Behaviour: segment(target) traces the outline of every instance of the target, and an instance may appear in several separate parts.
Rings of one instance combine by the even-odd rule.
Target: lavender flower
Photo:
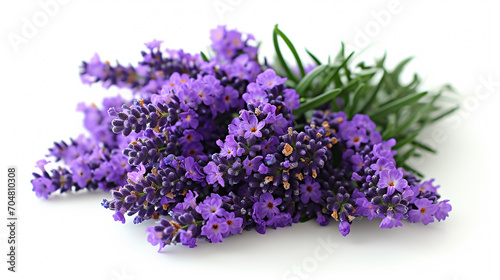
[[[257,77],[257,84],[264,90],[272,89],[274,87],[283,84],[286,80],[286,78],[282,78],[276,75],[275,71],[272,69],[266,69],[262,74]]]
[[[43,177],[38,177],[32,181],[33,186],[33,190],[36,194],[37,197],[42,197],[46,199],[48,199],[48,195],[55,191],[56,191],[56,186],[53,185],[51,180],[47,178]]]
[[[217,183],[222,186],[224,186],[224,180],[222,176],[222,172],[220,172],[219,167],[213,162],[211,162],[204,167],[203,170],[206,174],[206,179],[209,184],[213,184]]]
[[[308,203],[310,199],[314,202],[319,203],[321,199],[321,197],[320,184],[312,179],[312,177],[308,176],[304,179],[304,184],[300,184],[301,197],[301,201],[304,203]]]
[[[406,187],[408,186],[407,182],[404,178],[403,180],[403,172],[397,169],[393,169],[391,170],[384,170],[380,172],[380,178],[377,186],[381,188],[387,188],[387,195],[392,195],[396,189],[397,191],[403,192]]]
[[[222,242],[223,236],[223,234],[227,233],[229,231],[229,227],[226,222],[223,218],[212,217],[208,220],[207,224],[202,227],[202,231],[201,234],[207,236],[210,240],[212,243]]]
[[[225,211],[222,207],[221,209],[222,201],[220,196],[216,194],[212,194],[211,197],[207,197],[204,201],[197,206],[195,207],[196,211],[202,215],[203,219],[207,220],[215,216],[222,216],[225,212]]]
[[[421,221],[426,225],[434,221],[434,217],[433,216],[436,212],[438,210],[438,206],[434,204],[429,200],[425,198],[423,198],[415,201],[414,203],[417,208],[418,209],[410,210],[409,213],[409,221],[415,223]]]
[[[265,193],[260,196],[259,202],[256,203],[254,207],[254,211],[256,211],[257,218],[258,217],[262,219],[266,218],[272,218],[281,211],[276,207],[278,206],[282,203],[282,199],[281,198],[277,198],[275,199],[272,195],[268,193]]]

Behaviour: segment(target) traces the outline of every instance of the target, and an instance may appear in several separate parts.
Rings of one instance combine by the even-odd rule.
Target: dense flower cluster
[[[121,152],[131,139],[115,134],[111,131],[111,118],[107,113],[108,109],[124,103],[124,99],[119,96],[104,99],[101,109],[94,105],[79,104],[77,109],[85,114],[84,125],[91,136],[81,135],[75,139],[71,139],[69,144],[63,141],[54,143],[47,156],[54,158],[56,162],[61,162],[61,166],[51,169],[49,173],[44,167],[50,162],[44,159],[36,162],[41,174],[33,173],[35,178],[32,180],[33,188],[37,196],[47,198],[50,194],[58,191],[62,193],[72,190],[88,189],[93,190],[98,188],[108,191],[126,183],[127,173],[133,169],[127,163],[127,159]]]
[[[199,238],[216,243],[231,235],[253,229],[264,234],[269,227],[274,229],[313,219],[323,226],[334,220],[339,221],[339,232],[346,237],[353,221],[365,217],[369,220],[381,217],[380,228],[402,227],[402,221],[429,223],[446,219],[451,208],[447,200],[440,200],[433,180],[423,182],[413,174],[397,166],[394,159],[396,139],[384,140],[369,116],[358,114],[348,121],[346,113],[315,110],[310,121],[296,128],[293,112],[301,106],[299,93],[285,85],[286,78],[278,76],[272,68],[258,63],[254,36],[219,26],[211,32],[213,58],[168,50],[164,54],[160,49],[161,40],[147,43],[148,52],[142,52],[143,60],[136,66],[112,66],[95,55],[90,62],[84,62],[81,74],[82,81],[89,84],[100,82],[106,87],[113,85],[132,90],[135,101],[127,101],[120,97],[105,99],[102,108],[80,105],[78,109],[85,113],[85,125],[91,137],[80,137],[68,144],[60,141],[50,151],[50,155],[67,166],[52,170],[50,175],[45,169],[46,159],[37,163],[43,174],[34,173],[33,186],[37,196],[46,198],[53,192],[84,188],[110,190],[113,198],[102,202],[102,206],[113,211],[114,220],[125,223],[127,216],[134,216],[133,223],[139,223],[151,219],[158,219],[157,225],[147,228],[149,242],[162,248],[166,245],[179,243],[194,248]]]
[[[142,51],[143,61],[139,62],[137,66],[130,66],[126,67],[119,64],[112,66],[108,61],[102,62],[98,54],[94,55],[89,62],[83,62],[80,75],[82,82],[88,85],[99,82],[106,88],[108,88],[113,85],[122,88],[130,89],[142,97],[148,99],[153,94],[160,90],[170,75],[175,72],[180,73],[184,73],[191,76],[195,76],[199,71],[199,67],[203,61],[200,55],[193,55],[186,53],[182,50],[166,50],[164,54],[160,49],[162,41],[155,40],[145,44],[149,51]]]
[[[413,175],[401,168],[397,168],[394,158],[395,152],[390,149],[397,144],[395,138],[384,142],[379,132],[375,130],[375,125],[368,116],[359,114],[354,116],[352,120],[347,121],[344,112],[328,113],[315,110],[311,124],[312,127],[320,125],[340,136],[338,146],[341,150],[339,157],[335,162],[340,162],[338,170],[344,174],[344,181],[338,189],[333,188],[331,193],[325,195],[327,204],[326,208],[330,211],[333,218],[340,221],[340,230],[343,235],[348,235],[350,228],[350,223],[357,217],[365,217],[370,220],[376,217],[382,218],[380,228],[389,228],[402,226],[401,220],[406,219],[411,222],[422,222],[427,224],[435,220],[445,220],[451,210],[448,200],[438,201],[440,197],[437,193],[438,186],[433,186],[433,180],[422,182]]]

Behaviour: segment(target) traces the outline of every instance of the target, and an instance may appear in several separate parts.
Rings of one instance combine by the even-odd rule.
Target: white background
[[[2,217],[0,243],[2,279],[146,279],[150,277],[196,279],[227,278],[302,279],[292,272],[294,267],[301,268],[304,279],[434,279],[451,280],[481,278],[496,272],[500,247],[498,239],[499,158],[498,135],[500,80],[499,6],[493,2],[425,1],[396,3],[392,9],[388,1],[307,1],[265,1],[233,0],[133,2],[123,1],[68,1],[44,19],[41,1],[3,1],[0,8],[1,28],[1,84],[2,88],[1,125],[1,185],[0,212]],[[460,93],[461,111],[453,118],[427,130],[421,139],[434,145],[440,152],[415,164],[428,176],[436,177],[443,197],[451,200],[453,209],[447,221],[428,225],[404,223],[404,227],[390,230],[378,229],[378,222],[354,221],[349,237],[341,237],[334,223],[325,228],[311,222],[269,232],[264,236],[252,231],[230,238],[219,244],[209,244],[201,240],[195,250],[182,246],[167,247],[160,255],[146,240],[145,225],[122,224],[113,221],[111,214],[99,205],[105,193],[91,193],[53,197],[47,201],[36,198],[29,183],[35,162],[43,156],[53,141],[67,139],[82,132],[82,115],[74,111],[79,101],[99,103],[103,96],[119,93],[116,89],[105,91],[99,86],[88,87],[80,84],[78,66],[97,52],[105,59],[112,61],[118,59],[124,64],[138,62],[144,43],[156,38],[165,42],[163,46],[194,52],[206,49],[209,43],[209,30],[222,23],[254,34],[262,43],[261,55],[272,56],[272,28],[276,22],[301,51],[307,47],[321,58],[336,54],[342,40],[355,49],[368,42],[373,46],[361,56],[369,61],[387,51],[389,66],[413,54],[416,58],[408,67],[408,75],[416,71],[425,78],[425,90],[450,82]],[[6,171],[8,164],[18,167],[18,273],[6,273]],[[22,35],[25,20],[40,25],[34,33]],[[319,240],[332,241],[334,249],[327,253]],[[22,36],[25,40],[17,46],[9,40],[14,36]]]

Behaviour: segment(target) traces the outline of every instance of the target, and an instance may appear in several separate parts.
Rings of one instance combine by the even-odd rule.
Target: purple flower
[[[195,210],[202,215],[203,219],[207,220],[208,219],[215,216],[223,216],[226,212],[222,207],[221,209],[222,204],[222,200],[220,196],[218,194],[212,193],[210,197],[205,198],[205,200],[197,206],[196,206]]]
[[[395,139],[388,139],[390,140],[381,143],[375,144],[373,147],[373,153],[375,157],[382,158],[393,159],[394,155],[398,152],[397,151],[393,151],[392,152],[391,147],[395,145],[396,142]]]
[[[182,244],[191,248],[197,247],[196,246],[196,238],[193,238],[192,231],[180,230],[179,233],[179,238]]]
[[[156,106],[160,103],[161,104],[169,104],[171,101],[174,94],[172,90],[168,90],[164,88],[162,88],[159,94],[153,94],[151,97],[151,103]]]
[[[272,69],[267,69],[262,73],[257,76],[257,82],[261,87],[261,88],[265,90],[270,89],[278,85],[279,85],[283,84],[286,80],[286,78],[282,78],[276,75],[275,71]]]
[[[177,91],[181,90],[182,88],[180,87],[184,84],[187,84],[189,81],[190,80],[189,75],[185,74],[182,74],[182,75],[177,72],[174,72],[170,77],[168,81],[169,82],[166,82],[163,88],[167,90],[173,89]]]
[[[184,112],[179,114],[179,118],[182,120],[181,125],[181,127],[185,128],[189,128],[190,127],[195,129],[197,128],[199,123],[198,118],[198,114],[197,114],[191,109],[190,108],[188,112]]]
[[[37,197],[42,197],[46,199],[48,199],[48,195],[53,192],[56,191],[56,186],[53,185],[50,179],[43,177],[39,177],[32,180],[33,190],[35,193]]]
[[[360,149],[359,148],[362,143],[366,143],[368,142],[368,138],[366,134],[366,130],[364,128],[358,129],[354,127],[350,127],[350,128],[345,130],[342,134],[342,137],[347,141],[346,143],[347,147],[355,147],[356,149]]]
[[[254,210],[260,219],[264,219],[265,217],[272,218],[280,212],[277,206],[281,204],[283,199],[279,198],[274,199],[271,193],[265,193],[260,196],[260,201],[254,204]]]
[[[276,112],[277,108],[276,106],[269,104],[265,104],[264,106],[260,106],[263,112],[267,114],[267,117],[262,121],[267,124],[272,124],[276,122],[277,120]]]
[[[156,231],[154,225],[153,227],[149,227],[145,230],[148,234],[147,241],[154,246],[158,245],[161,241],[163,234],[160,230],[160,232]],[[164,245],[163,243],[163,246],[160,246],[160,251]]]
[[[262,156],[258,156],[254,157],[251,161],[247,156],[245,160],[243,162],[243,167],[246,171],[246,175],[250,175],[252,172],[256,172],[258,170],[262,160]]]
[[[188,157],[193,157],[199,159],[206,158],[206,156],[203,152],[204,147],[203,146],[200,142],[192,142],[182,147],[183,156]]]
[[[189,178],[193,180],[193,181],[202,182],[205,176],[204,175],[201,171],[201,167],[200,166],[192,157],[187,157],[184,162],[184,166],[186,170],[185,178]]]
[[[209,106],[211,110],[212,114],[214,118],[216,117],[218,112],[222,112],[221,113],[225,112],[225,106],[223,102],[225,102],[220,98],[213,98],[212,100],[212,104]]]
[[[403,215],[398,213],[394,213],[394,212],[390,210],[388,211],[387,212],[387,216],[383,219],[382,220],[379,226],[381,228],[388,228],[390,229],[394,227],[402,226],[402,224],[400,221],[403,216]]]
[[[332,113],[334,117],[333,116],[333,120],[332,118],[333,123],[338,124],[342,124],[346,122],[347,121],[347,117],[345,113],[341,111],[340,112]]]
[[[374,122],[371,120],[369,116],[361,114],[356,114],[352,119],[353,124],[360,128],[364,128],[365,130],[370,131],[370,132],[374,130],[376,126]]]
[[[194,209],[195,209],[197,205],[196,200],[196,199],[198,196],[197,192],[195,190],[194,192],[190,190],[189,190],[186,195],[184,199],[184,204],[189,206]]]
[[[219,42],[223,41],[224,38],[226,33],[226,26],[224,25],[220,25],[210,31],[210,37],[212,41],[214,44]]]
[[[424,198],[420,199],[417,199],[414,203],[417,208],[418,206],[418,209],[414,209],[409,211],[409,215],[408,220],[411,222],[415,223],[421,221],[422,221],[424,225],[426,225],[434,221],[434,219],[433,215],[435,214],[439,207],[438,205],[431,203],[433,202],[428,199]]]
[[[380,179],[377,185],[378,187],[383,188],[387,188],[387,192],[388,196],[393,194],[395,190],[397,190],[402,193],[404,190],[408,185],[407,181],[403,178],[403,172],[398,169],[394,169],[392,170],[384,170],[380,172]]]
[[[127,173],[127,178],[131,181],[136,184],[142,180],[144,179],[144,175],[146,171],[146,170],[143,164],[140,164],[137,168],[138,171],[131,172]]]
[[[362,169],[364,165],[364,160],[362,156],[358,154],[354,154],[356,155],[351,156],[350,161],[352,164],[353,171],[356,172]]]
[[[228,128],[229,133],[230,135],[239,136],[243,136],[245,132],[244,131],[242,127],[244,122],[245,121],[242,121],[238,118],[234,118],[231,122]]]
[[[284,101],[284,102],[289,109],[294,110],[299,108],[300,107],[299,94],[293,89],[286,89],[283,91]]]
[[[203,140],[203,137],[193,129],[187,129],[183,131],[183,137],[179,138],[179,143],[182,145],[186,145],[192,143],[199,142]]]
[[[226,39],[228,43],[229,41],[230,48],[237,49],[241,48],[244,46],[244,42],[241,39],[241,33],[235,30],[228,30],[226,34]]]
[[[325,226],[328,225],[330,221],[329,216],[323,214],[319,212],[318,211],[316,220],[321,226]]]
[[[372,144],[376,144],[382,142],[382,137],[379,131],[374,130],[370,132],[370,141]]]
[[[356,206],[356,211],[359,215],[367,217],[367,219],[371,221],[374,218],[378,216],[376,212],[376,211],[378,207],[377,206],[372,204],[366,197],[356,198],[356,202],[357,208]]]
[[[271,154],[276,152],[277,150],[276,146],[279,144],[279,141],[277,137],[276,136],[272,136],[269,140],[264,139],[260,144],[262,152],[262,155],[265,156],[268,154]]]
[[[258,169],[258,171],[260,174],[264,174],[264,175],[268,173],[269,172],[269,168],[263,163],[261,164],[260,165]]]
[[[206,179],[209,184],[213,184],[218,183],[223,187],[224,187],[224,183],[223,174],[224,173],[220,172],[219,167],[212,161],[211,160],[203,169],[204,173],[207,174]]]
[[[276,158],[274,154],[267,154],[264,159],[265,164],[267,164],[269,166],[273,165],[276,161]],[[287,166],[286,168],[288,168]]]
[[[189,108],[197,109],[199,104],[201,104],[202,101],[199,95],[194,91],[192,91],[184,87],[181,87],[181,89],[177,90],[177,97],[184,102],[180,104],[181,108],[186,110]]]
[[[221,147],[221,152],[219,153],[223,156],[228,158],[228,159],[232,157],[241,156],[242,153],[243,155],[244,149],[240,148],[234,137],[234,135],[230,134],[226,136],[225,142],[220,141],[222,140],[217,140],[216,144],[220,147]]]
[[[434,187],[433,183],[435,179],[430,179],[432,180],[425,181],[417,185],[419,189],[419,191],[423,193],[427,191],[429,191],[432,193],[437,193],[437,189],[440,187],[439,185],[435,186]]]
[[[191,86],[191,91],[193,91],[204,104],[208,106],[209,105],[213,103],[213,98],[211,94],[213,93],[213,88],[207,84],[200,80],[195,80]]]
[[[71,165],[71,170],[73,174],[73,181],[77,183],[81,188],[84,188],[90,180],[91,178],[91,171],[88,165],[82,162],[78,161],[74,161]]]
[[[224,218],[219,218],[214,216],[210,218],[206,224],[202,227],[201,234],[204,235],[211,240],[212,243],[222,242],[223,236],[221,236],[227,232],[228,232],[229,228]]]
[[[120,211],[116,211],[112,216],[114,219],[114,221],[120,221],[123,225],[125,222],[125,218],[122,212]]]
[[[375,170],[375,175],[378,175],[381,171],[395,169],[395,165],[393,161],[386,158],[379,158],[376,163],[370,165],[370,168],[374,170]]]
[[[449,216],[448,214],[452,209],[452,207],[449,203],[448,205],[449,200],[444,200],[437,203],[438,208],[434,215],[438,221],[444,220]]]
[[[268,101],[268,96],[266,92],[260,87],[255,83],[250,83],[247,87],[247,92],[242,95],[242,97],[247,104],[251,103],[257,106],[258,106],[263,103],[267,103]]]
[[[179,237],[182,244],[191,248],[197,247],[196,246],[196,237],[193,237],[193,232],[188,227],[188,230],[180,230]]]
[[[224,215],[225,220],[227,225],[228,225],[228,231],[227,235],[229,235],[229,231],[232,235],[238,234],[242,231],[242,227],[243,219],[240,217],[235,217],[235,214],[232,212],[226,212]]]
[[[303,203],[308,203],[310,199],[311,200],[316,203],[320,203],[321,199],[321,194],[320,185],[318,182],[314,181],[312,177],[308,176],[304,179],[304,184],[300,184],[300,190],[301,196],[300,198]]]
[[[237,90],[236,91],[233,87],[227,86],[226,86],[224,90],[224,92],[221,97],[223,101],[226,111],[230,109],[231,108],[236,107],[241,101],[239,98],[239,94]]]
[[[267,221],[266,225],[273,227],[275,229],[279,227],[284,227],[292,224],[293,221],[292,220],[290,213],[279,213],[269,220]]]
[[[145,46],[149,49],[152,50],[156,48],[159,48],[161,44],[164,41],[159,41],[155,39],[153,39],[153,41],[146,43],[145,42]]]
[[[344,236],[347,236],[350,232],[350,226],[349,222],[345,221],[343,221],[339,223],[339,229],[340,233]]]
[[[44,160],[46,159],[41,159],[36,162],[36,167],[37,167],[43,172],[45,172],[45,165],[46,165],[51,162],[49,161]]]
[[[82,80],[85,84],[89,84],[89,85],[93,82],[89,81],[83,79],[88,75],[102,79],[105,77],[106,66],[100,60],[100,58],[98,54],[94,54],[94,55],[86,66],[86,69],[87,75],[82,75]]]
[[[250,115],[249,118],[248,122],[243,123],[243,128],[245,132],[244,137],[249,139],[252,135],[256,137],[262,137],[262,133],[260,131],[263,127],[264,129],[265,123],[263,122],[259,122],[256,116],[254,115]]]
[[[98,168],[94,170],[93,177],[96,180],[101,180],[104,178],[105,180],[109,180],[108,177],[114,170],[112,164],[109,162],[104,162],[100,164]]]

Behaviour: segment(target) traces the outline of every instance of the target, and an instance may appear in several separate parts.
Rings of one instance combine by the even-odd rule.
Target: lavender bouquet
[[[441,200],[434,179],[424,181],[421,174],[406,163],[411,158],[433,150],[416,139],[422,129],[456,110],[441,100],[447,86],[436,92],[418,92],[420,80],[416,74],[410,84],[401,84],[400,77],[403,69],[410,60],[405,60],[391,71],[384,66],[385,56],[371,65],[364,62],[352,65],[353,53],[346,55],[343,46],[337,56],[324,64],[308,50],[312,64],[304,64],[290,40],[276,26],[272,35],[277,56],[272,63],[258,58],[258,44],[253,36],[219,26],[211,31],[211,53],[189,54],[181,50],[160,49],[162,42],[155,40],[145,44],[147,49],[141,52],[143,59],[136,65],[125,66],[102,61],[97,54],[81,66],[81,80],[86,84],[100,83],[107,88],[112,86],[131,91],[130,99],[119,96],[104,99],[101,106],[80,104],[77,109],[85,114],[84,126],[89,133],[73,139],[54,143],[48,154],[60,165],[48,171],[44,168],[49,162],[45,159],[38,161],[39,173],[33,173],[33,190],[38,197],[84,189],[111,192],[112,200],[104,199],[101,206],[112,211],[114,220],[125,223],[125,216],[133,217],[133,224],[156,218],[156,225],[147,228],[148,241],[162,249],[165,245],[181,243],[192,248],[200,238],[216,243],[231,235],[254,229],[263,235],[270,227],[274,229],[314,219],[323,227],[335,219],[342,235],[349,235],[351,222],[364,218],[380,222],[380,228],[391,228],[403,225],[402,221],[429,223],[446,219],[452,208],[448,200]],[[279,43],[281,38],[296,59],[292,67],[284,58]]]

